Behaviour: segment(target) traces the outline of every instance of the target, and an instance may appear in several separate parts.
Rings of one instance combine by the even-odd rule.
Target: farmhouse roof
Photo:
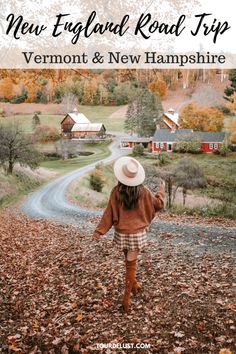
[[[71,131],[74,132],[79,131],[77,132],[81,131],[98,132],[105,126],[101,123],[90,123],[86,124],[82,123],[83,124],[74,124]]]
[[[201,139],[203,143],[204,142],[223,142],[225,137],[225,133],[223,132],[194,132],[194,136],[195,136]]]
[[[178,119],[179,121],[179,115],[178,113],[174,111],[175,110],[171,108],[166,112],[164,113],[164,117],[165,116],[175,123],[175,124],[179,126]]]
[[[156,130],[153,140],[153,141],[158,142],[174,142],[178,141],[181,137],[187,136],[193,138],[197,138],[203,142],[223,142],[225,136],[225,132],[195,132],[191,129],[179,129],[175,131],[170,131],[167,129],[159,129],[161,130]]]

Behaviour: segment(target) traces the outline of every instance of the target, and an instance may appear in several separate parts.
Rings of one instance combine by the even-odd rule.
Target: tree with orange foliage
[[[158,81],[154,81],[149,84],[148,87],[151,92],[157,93],[159,94],[161,98],[165,97],[167,93],[167,86],[165,82],[166,81],[160,80],[156,80]]]
[[[8,100],[12,98],[13,96],[13,82],[11,78],[9,77],[7,77],[2,80],[1,79],[0,85],[0,89],[1,97],[4,98],[8,99]]]
[[[97,95],[98,91],[97,83],[96,79],[91,79],[93,80],[86,80],[84,84],[84,101],[83,103],[88,104],[92,104],[96,103],[94,101]]]
[[[32,81],[28,83],[26,87],[28,92],[27,103],[31,103],[34,102],[37,92],[40,88],[41,87],[34,82]]]
[[[179,123],[182,128],[192,128],[193,130],[206,132],[207,131],[211,131],[215,132],[217,131],[221,131],[224,125],[224,118],[223,114],[219,109],[212,107],[199,107],[196,103],[192,103],[185,106],[181,113]]]

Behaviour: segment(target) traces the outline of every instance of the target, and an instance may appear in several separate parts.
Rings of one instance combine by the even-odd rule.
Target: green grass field
[[[191,208],[180,205],[174,205],[171,210],[176,213],[205,216],[224,216],[229,218],[236,219],[236,195],[234,191],[236,190],[236,153],[230,153],[228,157],[223,157],[213,154],[190,155],[171,153],[165,153],[167,163],[161,166],[158,166],[158,159],[154,156],[150,156],[136,157],[145,167],[147,171],[151,166],[155,165],[157,169],[168,171],[174,169],[180,159],[182,159],[187,156],[197,162],[203,171],[205,176],[209,182],[206,188],[194,190],[194,195],[202,195],[220,200],[223,203],[215,207],[196,206]],[[70,191],[70,195],[71,199],[85,205],[93,205],[96,207],[105,207],[110,191],[116,183],[111,166],[105,166],[102,173],[105,180],[105,185],[101,193],[94,192],[92,196],[86,196],[79,192],[84,188],[90,189],[89,182],[89,177],[85,176],[82,180],[74,183]],[[102,202],[101,200],[101,196],[103,196]]]
[[[125,118],[126,117],[122,116],[115,118],[110,118],[110,115],[119,109],[121,107],[113,106],[80,106],[80,112],[86,115],[87,118],[93,123],[100,122],[104,124],[107,130],[107,132],[112,131],[123,131],[123,127]],[[0,123],[14,120],[19,121],[22,125],[24,130],[28,133],[32,132],[32,119],[33,115],[31,114],[29,115],[21,115],[5,117],[0,117]],[[64,115],[56,115],[40,114],[40,120],[42,125],[46,124],[51,125],[59,129],[60,129],[60,123],[64,117]]]
[[[168,171],[174,169],[179,160],[187,156],[198,163],[208,181],[207,187],[195,190],[193,194],[199,195],[203,195],[220,200],[222,202],[222,206],[209,208],[193,208],[192,210],[188,208],[179,208],[179,213],[184,213],[204,215],[214,215],[225,216],[231,218],[236,219],[236,192],[235,194],[236,186],[236,153],[231,152],[226,158],[221,156],[209,153],[210,154],[200,154],[198,155],[188,154],[165,153],[168,163],[165,165],[157,167]],[[139,158],[141,163],[147,165],[155,163],[155,160],[151,159],[147,159],[144,157]],[[178,211],[176,208],[174,211]]]
[[[236,153],[231,152],[228,156],[224,157],[217,155],[209,153],[210,154],[201,154],[197,155],[191,154],[165,153],[164,154],[166,157],[168,163],[162,167],[157,167],[168,170],[174,168],[178,161],[186,156],[197,162],[203,171],[206,177],[214,180],[218,185],[218,189],[227,188],[231,188],[232,194],[230,191],[231,198],[235,197],[235,205],[236,203],[236,196],[233,192],[233,188],[236,188]],[[146,165],[155,163],[155,157],[150,159],[143,157],[138,157],[140,162]],[[218,192],[216,196],[212,195],[214,197],[220,197]],[[200,189],[205,193],[207,191],[204,189]]]
[[[98,144],[86,144],[83,149],[84,150],[90,152],[94,153],[93,154],[88,156],[79,156],[79,157],[66,160],[56,159],[58,160],[48,160],[44,161],[41,163],[41,167],[48,168],[46,169],[52,170],[61,174],[66,173],[94,162],[98,161],[107,157],[110,155],[110,151],[108,147],[108,143],[100,143]]]

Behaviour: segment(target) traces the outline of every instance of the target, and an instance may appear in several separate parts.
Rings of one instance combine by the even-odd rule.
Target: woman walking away
[[[113,242],[119,249],[123,251],[125,255],[126,273],[125,290],[122,304],[125,312],[129,312],[131,291],[135,295],[141,286],[136,279],[137,258],[139,253],[147,244],[146,232],[157,211],[164,207],[165,187],[164,181],[161,181],[159,190],[154,196],[143,184],[145,177],[145,172],[142,166],[136,159],[129,157],[121,157],[114,163],[114,173],[118,181],[118,183],[111,192],[108,204],[105,210],[101,220],[93,234],[93,240],[99,240],[100,236],[106,234],[113,225],[115,230]]]

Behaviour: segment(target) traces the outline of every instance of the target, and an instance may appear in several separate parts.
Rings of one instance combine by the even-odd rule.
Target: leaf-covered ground
[[[108,353],[138,353],[139,349],[99,349],[97,344],[117,343],[126,345],[140,343],[147,344],[151,347],[143,352],[148,353],[219,353],[224,354],[235,353],[235,320],[236,309],[234,287],[236,281],[234,277],[235,262],[231,248],[224,247],[223,250],[211,252],[211,246],[203,252],[192,252],[191,247],[185,248],[183,242],[175,242],[175,232],[157,232],[153,229],[148,249],[139,256],[138,276],[143,286],[141,293],[132,299],[132,307],[129,315],[124,314],[121,309],[121,302],[124,285],[124,265],[123,256],[112,247],[112,237],[105,237],[98,243],[91,242],[91,224],[81,225],[75,228],[46,221],[37,221],[5,212],[0,217],[0,352],[5,353]],[[208,234],[198,236],[206,242]],[[232,232],[225,229],[230,239]]]

